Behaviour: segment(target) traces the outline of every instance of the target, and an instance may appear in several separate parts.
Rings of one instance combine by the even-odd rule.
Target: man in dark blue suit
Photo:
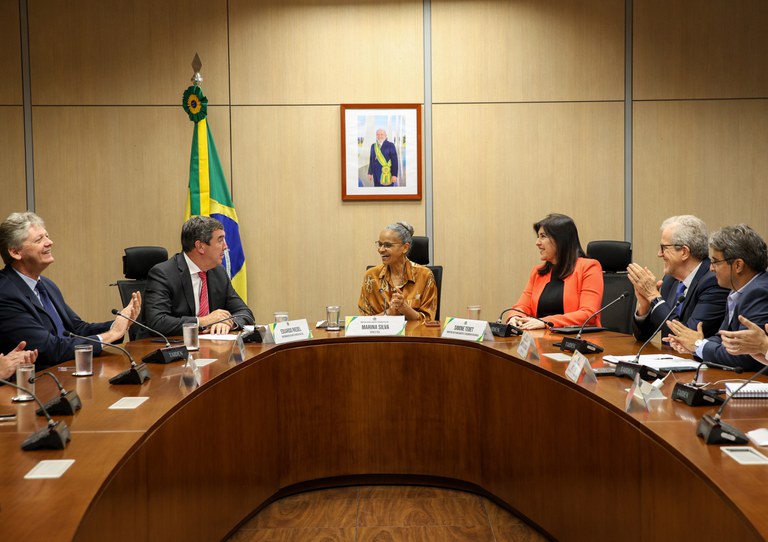
[[[375,187],[398,186],[398,159],[395,146],[392,142],[388,141],[386,132],[382,129],[378,129],[376,133],[376,141],[371,147],[368,172],[368,179],[373,181]]]
[[[768,248],[764,240],[748,225],[740,224],[723,228],[712,235],[709,242],[710,258],[710,268],[715,272],[719,286],[731,289],[727,299],[727,312],[720,327],[720,331],[734,331],[746,329],[746,325],[739,320],[739,315],[761,327],[768,323],[768,275],[765,271],[768,266]],[[698,359],[753,371],[759,370],[763,365],[749,355],[729,353],[723,344],[721,336],[717,335],[705,339],[700,324],[697,330],[692,330],[677,321],[672,321],[667,323],[670,329],[669,342],[679,352],[695,354]]]
[[[633,263],[627,268],[628,276],[634,287],[638,305],[632,322],[634,335],[640,341],[648,340],[672,310],[671,319],[677,319],[688,327],[695,330],[701,322],[705,338],[717,333],[726,311],[726,300],[729,290],[718,286],[716,276],[710,269],[710,261],[708,257],[708,243],[706,226],[703,221],[692,215],[673,216],[661,224],[661,238],[658,255],[664,262],[664,278],[659,291],[655,277],[648,269]],[[662,338],[668,334],[668,328],[662,326]],[[672,311],[677,301],[683,295],[683,301]]]
[[[49,236],[42,219],[34,213],[12,213],[0,226],[0,252],[6,265],[0,272],[0,352],[11,352],[21,341],[26,341],[28,348],[39,350],[35,368],[39,370],[74,358],[74,346],[80,344],[93,344],[84,340],[62,336],[65,331],[109,343],[122,339],[131,322],[118,316],[114,322],[92,323],[84,322],[66,303],[61,292],[55,283],[41,274],[54,260],[52,250],[53,242]],[[140,296],[134,295],[131,302],[121,313],[134,319],[138,316],[141,306]],[[102,349],[100,345],[93,343],[94,355],[100,354]]]

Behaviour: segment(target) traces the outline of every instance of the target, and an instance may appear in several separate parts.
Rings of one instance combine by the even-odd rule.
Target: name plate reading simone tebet
[[[442,332],[442,338],[451,338],[476,342],[487,341],[494,341],[493,336],[488,322],[481,320],[471,320],[459,318],[448,317]]]
[[[404,316],[347,316],[345,322],[345,336],[403,336],[405,332],[406,321]]]

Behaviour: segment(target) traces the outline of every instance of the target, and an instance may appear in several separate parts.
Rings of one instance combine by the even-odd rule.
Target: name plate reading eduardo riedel
[[[406,321],[404,316],[347,316],[345,322],[345,336],[403,336],[405,332]]]
[[[270,324],[269,327],[276,344],[282,344],[297,341],[310,339],[312,336],[306,318],[299,320],[293,320]]]
[[[487,341],[494,341],[489,322],[481,320],[471,320],[460,318],[448,317],[442,332],[442,338],[451,338],[476,342]]]

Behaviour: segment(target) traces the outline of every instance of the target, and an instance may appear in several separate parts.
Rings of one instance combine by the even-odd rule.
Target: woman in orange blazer
[[[510,318],[508,322],[525,330],[544,328],[546,323],[531,316],[543,319],[557,327],[574,325],[579,326],[592,314],[601,308],[604,287],[602,269],[598,261],[587,258],[581,246],[576,225],[570,217],[560,214],[551,214],[532,226],[537,235],[536,245],[545,264],[534,267],[525,289],[512,309],[518,313]],[[600,325],[600,318],[598,314],[589,325]]]

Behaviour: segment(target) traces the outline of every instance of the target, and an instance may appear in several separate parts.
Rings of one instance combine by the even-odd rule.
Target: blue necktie
[[[686,287],[683,282],[679,282],[678,286],[677,286],[675,298],[675,302],[685,293]],[[677,306],[673,315],[679,318],[682,310],[683,302],[680,302]]]
[[[50,298],[46,288],[39,279],[35,288],[38,294],[43,307],[52,320],[56,329],[57,336],[62,336],[64,328],[63,323]]]

